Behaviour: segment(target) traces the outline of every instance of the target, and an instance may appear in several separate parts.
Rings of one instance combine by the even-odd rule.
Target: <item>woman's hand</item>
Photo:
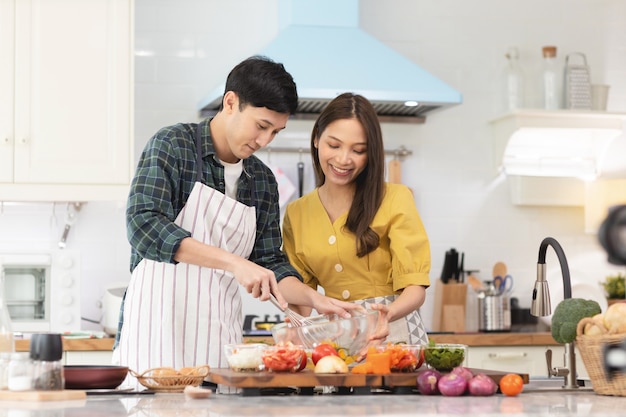
[[[390,313],[389,309],[387,305],[379,304],[373,304],[369,307],[373,310],[379,311],[379,314],[377,322],[376,327],[373,333],[369,338],[370,344],[379,344],[390,334],[389,327],[389,317]]]
[[[366,310],[361,305],[350,302],[342,301],[319,294],[321,296],[316,298],[313,306],[318,313],[323,314],[336,314],[341,317],[346,318],[350,318],[353,312],[359,312],[364,313]]]
[[[356,359],[358,363],[363,360],[367,354],[368,350],[372,347],[380,346],[390,333],[389,326],[389,310],[388,306],[381,304],[372,304],[370,308],[379,312],[376,328],[370,336],[366,345],[357,355]]]
[[[318,314],[336,314],[341,317],[346,318],[350,318],[353,311],[365,312],[365,309],[361,306],[354,303],[338,300],[324,295],[314,289],[303,283],[296,277],[284,277],[278,284],[282,293],[286,295],[290,307],[305,317],[310,315],[312,308],[316,310]]]

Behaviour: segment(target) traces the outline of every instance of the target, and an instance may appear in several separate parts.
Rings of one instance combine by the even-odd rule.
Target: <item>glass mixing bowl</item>
[[[346,356],[356,356],[367,346],[369,336],[375,331],[378,318],[378,311],[369,310],[364,313],[355,312],[351,318],[342,318],[337,315],[323,315],[316,323],[297,327],[291,326],[287,323],[278,324],[271,329],[272,334],[275,342],[290,342],[296,345],[301,345],[308,349],[314,349],[318,344],[327,343],[332,345],[338,350],[345,350]]]

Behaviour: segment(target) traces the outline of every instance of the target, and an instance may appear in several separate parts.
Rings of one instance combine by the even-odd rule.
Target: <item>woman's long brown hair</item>
[[[316,179],[316,183],[318,187],[325,183],[325,176],[321,168],[318,151],[314,143],[321,135],[329,124],[339,119],[356,119],[362,125],[366,135],[367,143],[367,162],[365,168],[355,180],[356,184],[355,194],[349,211],[346,223],[346,228],[356,236],[356,251],[358,257],[362,257],[379,247],[379,236],[371,229],[370,225],[380,206],[384,195],[384,148],[379,120],[371,103],[363,96],[350,93],[345,93],[338,96],[327,105],[317,119],[313,128],[311,138],[311,149]]]

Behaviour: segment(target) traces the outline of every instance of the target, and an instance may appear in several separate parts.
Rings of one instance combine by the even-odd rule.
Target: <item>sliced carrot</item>
[[[356,365],[352,368],[351,372],[355,374],[372,374],[373,372],[373,367],[371,363],[369,362],[365,362]]]
[[[370,350],[367,355],[366,359],[366,363],[372,363],[373,373],[376,374],[387,374],[391,372],[390,368],[391,364],[391,355],[389,351],[379,352]]]

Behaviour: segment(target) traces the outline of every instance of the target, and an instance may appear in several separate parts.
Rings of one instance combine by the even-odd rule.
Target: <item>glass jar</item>
[[[31,390],[33,386],[32,375],[32,363],[28,352],[18,352],[12,354],[8,369],[8,378],[7,383],[9,391],[24,391]]]
[[[12,353],[6,352],[0,352],[0,390],[8,390],[8,370],[11,358]]]
[[[523,108],[525,106],[524,75],[522,68],[519,62],[519,51],[517,47],[510,47],[505,55],[507,59],[507,65],[504,71],[503,78],[503,105],[505,111],[512,111]]]
[[[542,49],[543,61],[542,76],[543,108],[550,110],[559,109],[561,106],[560,102],[561,92],[561,79],[560,75],[562,71],[559,67],[556,57],[557,48],[554,46],[544,46]]]

